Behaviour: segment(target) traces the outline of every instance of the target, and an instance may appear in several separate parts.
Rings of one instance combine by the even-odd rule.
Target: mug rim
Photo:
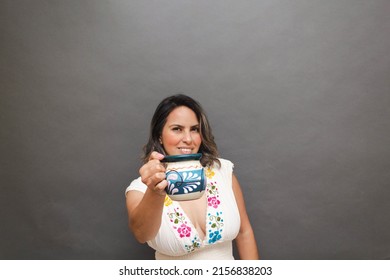
[[[199,160],[202,156],[202,154],[201,153],[198,153],[194,154],[186,154],[178,155],[166,156],[160,161],[163,162],[175,162],[191,160]]]

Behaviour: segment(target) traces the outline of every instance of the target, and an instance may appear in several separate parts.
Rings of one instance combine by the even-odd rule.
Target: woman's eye
[[[175,127],[171,130],[176,131],[181,131],[181,128],[179,127]]]

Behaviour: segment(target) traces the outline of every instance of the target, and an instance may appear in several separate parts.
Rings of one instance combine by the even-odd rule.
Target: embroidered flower
[[[208,197],[208,205],[214,207],[214,208],[218,208],[218,206],[220,203],[221,202],[217,199],[218,198],[214,196],[212,197]]]
[[[218,229],[218,230],[222,228],[224,224],[223,222],[224,222],[223,218],[220,215],[223,213],[221,212],[216,212],[216,215],[214,215],[208,214],[209,224],[210,226],[213,230]]]
[[[214,243],[221,239],[222,237],[219,230],[215,230],[217,231],[211,232],[209,234],[209,241],[207,242],[211,243]]]
[[[215,182],[210,182],[210,185],[209,183],[207,187],[208,195],[211,196],[217,196],[218,194],[218,189],[216,184],[215,186]]]
[[[185,222],[185,218],[183,214],[179,212],[179,208],[175,208],[177,209],[174,209],[174,212],[168,213],[167,213],[169,217],[171,222],[175,224],[178,224],[179,222],[183,223]]]
[[[219,215],[222,215],[222,212],[216,212],[216,215],[214,215],[208,214],[209,220],[209,224],[211,229],[208,231],[211,232],[213,230],[218,230],[220,232],[222,231],[223,223],[223,218]]]
[[[191,241],[191,245],[185,245],[185,247],[187,251],[187,252],[191,252],[196,250],[197,249],[201,247],[201,243],[199,238],[195,236],[196,237],[192,240]]]
[[[181,225],[177,230],[178,234],[179,232],[180,238],[186,237],[189,237],[191,234],[191,228],[185,225],[186,224],[181,224]]]
[[[215,172],[209,167],[205,170],[205,174],[207,178],[211,179],[215,174]]]
[[[171,205],[173,202],[169,197],[167,194],[164,201],[164,205],[167,206]]]

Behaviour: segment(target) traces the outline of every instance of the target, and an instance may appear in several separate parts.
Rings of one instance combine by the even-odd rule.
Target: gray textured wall
[[[152,250],[137,243],[127,229],[124,189],[138,173],[141,149],[146,140],[149,121],[157,104],[163,97],[180,92],[190,95],[201,102],[208,113],[222,156],[233,161],[242,186],[262,257],[268,259],[390,259],[390,126],[390,0],[206,1],[2,1],[0,5],[0,40],[1,128],[0,259],[141,259],[154,257]]]

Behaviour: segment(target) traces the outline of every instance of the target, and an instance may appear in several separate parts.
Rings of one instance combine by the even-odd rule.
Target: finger
[[[155,178],[153,178],[158,184],[158,182],[162,182],[161,181],[166,179],[166,173],[164,172],[159,172],[155,173],[153,177]]]
[[[150,175],[151,176],[146,175],[143,177],[141,177],[141,181],[145,184],[151,188],[153,188],[157,185],[164,180],[165,180],[166,176],[165,172],[157,172]]]
[[[153,189],[155,191],[159,191],[163,192],[164,191],[165,193],[165,188],[166,188],[168,184],[167,180],[163,180],[157,184]]]
[[[153,171],[158,170],[156,171],[161,171],[165,170],[163,163],[156,159],[153,159],[149,160],[145,165],[144,164],[145,168],[150,169]]]
[[[164,174],[166,170],[164,165],[159,160],[155,159],[149,161],[145,164],[139,169],[139,173],[141,174],[141,177],[145,178],[149,177],[158,172],[164,172]]]
[[[161,160],[164,158],[164,155],[160,153],[156,152],[158,151],[154,151],[150,154],[149,159],[149,161],[155,159],[160,161]]]
[[[159,162],[157,162],[159,163],[154,166],[154,170],[156,170],[156,172],[164,173],[165,176],[166,169],[165,165],[163,163]]]

